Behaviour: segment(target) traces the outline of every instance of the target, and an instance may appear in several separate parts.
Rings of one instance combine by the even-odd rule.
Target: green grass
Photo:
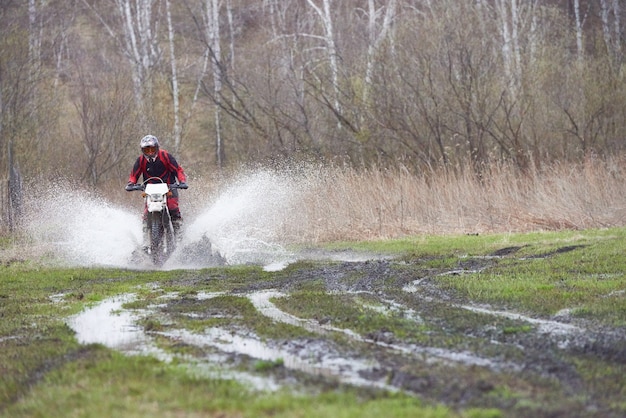
[[[259,313],[247,298],[239,296],[225,295],[206,299],[188,299],[183,303],[173,305],[161,310],[172,320],[167,327],[174,328],[183,328],[195,332],[200,332],[209,327],[231,326],[245,327],[255,330],[260,337],[277,339],[310,336],[310,333],[303,328],[281,323],[276,323],[269,318]],[[191,316],[188,314],[196,314]]]
[[[142,324],[148,331],[182,327],[198,332],[211,326],[248,328],[264,339],[287,340],[312,338],[303,328],[276,323],[258,313],[247,298],[237,294],[262,282],[280,287],[290,276],[336,264],[302,261],[281,272],[267,273],[257,266],[241,266],[189,271],[144,272],[117,269],[49,267],[31,262],[16,262],[0,268],[0,415],[8,417],[105,416],[304,417],[396,417],[413,416],[436,417],[505,417],[496,407],[471,408],[455,411],[440,405],[424,403],[416,397],[330,385],[311,391],[259,392],[231,380],[195,375],[176,362],[164,363],[148,357],[125,356],[98,345],[81,346],[64,320],[87,306],[117,294],[136,293],[137,300],[124,306],[138,310],[159,302],[159,297],[176,291],[175,301],[187,300],[184,304],[169,303],[160,311],[165,317],[146,318]],[[432,274],[431,283],[454,296],[454,303],[488,303],[499,309],[509,309],[546,317],[567,308],[576,316],[607,326],[626,326],[626,256],[624,249],[626,228],[599,230],[477,236],[415,237],[392,241],[331,244],[329,248],[393,255],[401,260],[386,282],[373,282],[387,290],[413,277]],[[407,319],[403,314],[376,308],[382,302],[373,294],[328,293],[323,279],[308,276],[292,286],[289,296],[273,300],[279,307],[300,317],[323,322],[327,319],[335,326],[352,330],[364,336],[382,329],[392,330],[396,338],[443,347],[468,348],[486,353],[499,350],[499,346],[475,347],[483,340],[457,337],[458,331],[488,329],[516,339],[532,331],[532,325],[460,310],[447,303],[428,303],[397,291],[399,302],[428,310],[432,317],[422,323]],[[624,411],[623,368],[606,361],[583,356],[570,359],[589,390],[603,395],[616,411]],[[518,409],[532,411],[540,407],[542,398],[534,393],[548,393],[545,399],[555,403],[562,388],[555,382],[537,380],[537,385],[514,376],[502,375],[489,393],[496,405],[516,404]],[[256,361],[251,367],[254,372],[273,373],[284,367],[280,360]],[[202,356],[201,352],[161,338],[160,346],[173,352]],[[194,296],[200,291],[232,293],[200,301]],[[455,371],[466,380],[476,379],[480,372],[470,369]],[[434,373],[437,367],[414,365],[414,373]],[[509,246],[517,249],[496,259],[490,255]],[[352,285],[363,278],[352,272],[342,284]],[[436,275],[436,271],[458,270],[467,272],[456,275]],[[498,354],[514,358],[522,353],[511,351]],[[484,374],[484,380],[495,379],[493,374]]]
[[[230,380],[193,377],[182,368],[165,364],[151,358],[123,356],[97,345],[81,346],[75,341],[73,332],[63,320],[90,304],[121,293],[138,293],[146,302],[128,303],[129,307],[139,308],[154,300],[154,295],[174,291],[196,293],[185,285],[171,285],[172,278],[185,282],[207,272],[143,272],[101,269],[49,268],[31,263],[16,263],[0,271],[0,361],[0,415],[8,417],[56,417],[79,416],[101,417],[116,416],[133,417],[156,416],[271,417],[375,417],[383,411],[389,416],[403,417],[417,410],[425,417],[454,416],[447,408],[424,406],[416,398],[394,395],[383,396],[379,399],[362,398],[354,391],[332,391],[310,396],[297,395],[289,391],[259,395]],[[307,334],[299,328],[276,324],[257,314],[245,297],[224,296],[203,301],[198,310],[226,308],[245,325],[255,328],[267,337],[279,337],[289,328],[289,335]],[[196,287],[212,291],[236,288],[254,281],[261,273],[257,267],[235,267],[226,271],[231,281],[208,280]],[[163,288],[155,293],[148,291],[156,282]],[[258,364],[260,370],[267,370],[269,363]],[[54,302],[52,296],[63,299],[64,303]],[[215,276],[223,279],[224,269]],[[274,362],[271,367],[279,367],[281,362]],[[183,325],[193,327],[188,319]]]
[[[546,252],[567,246],[580,245],[591,242],[612,241],[624,238],[626,231],[622,228],[613,228],[609,229],[593,229],[582,231],[573,231],[567,230],[561,231],[537,232],[514,234],[507,233],[480,235],[430,235],[414,236],[390,240],[379,240],[352,242],[335,242],[323,245],[323,247],[332,250],[344,250],[349,249],[377,254],[401,255],[408,259],[438,256],[486,255],[503,248],[516,246],[522,248],[521,254],[536,254],[537,250]],[[524,249],[525,247],[532,245],[534,249]]]
[[[331,249],[348,248],[375,253],[394,254],[408,261],[420,260],[420,267],[457,269],[469,260],[491,255],[502,249],[514,247],[516,251],[512,255],[493,260],[492,265],[479,272],[458,275],[440,276],[435,279],[445,289],[455,291],[458,296],[476,302],[488,303],[543,315],[552,315],[563,309],[573,308],[573,314],[577,316],[599,318],[614,326],[626,326],[626,252],[623,247],[626,240],[626,228],[611,228],[580,231],[539,232],[521,234],[511,234],[411,237],[399,240],[350,243],[334,243],[327,246]]]
[[[367,296],[344,294],[335,295],[324,292],[314,292],[307,291],[293,293],[288,297],[274,299],[274,303],[282,309],[293,314],[298,317],[307,318],[320,322],[327,320],[331,321],[333,327],[349,329],[362,335],[366,335],[384,328],[392,329],[397,337],[405,339],[410,339],[421,334],[426,331],[425,327],[414,321],[393,313],[387,314],[382,314],[377,310],[367,306],[362,299],[367,299]]]
[[[614,326],[626,326],[626,300],[624,293],[626,289],[626,256],[623,245],[626,234],[623,229],[595,230],[584,233],[574,232],[523,235],[516,238],[516,242],[524,247],[512,258],[496,259],[493,265],[479,272],[458,276],[441,276],[436,279],[443,287],[457,292],[460,296],[476,302],[484,302],[543,315],[552,315],[563,309],[573,309],[573,315],[593,317]]]
[[[419,411],[420,416],[431,417],[458,416],[446,408],[425,406],[417,399],[399,395],[388,395],[377,398],[362,398],[357,392],[350,390],[331,391],[315,396],[299,395],[283,391],[261,395],[231,380],[220,380],[197,377],[174,365],[168,365],[146,357],[127,357],[96,346],[90,346],[75,360],[47,373],[31,390],[28,396],[16,402],[4,411],[3,416],[20,417],[59,417],[78,416],[101,417],[121,416],[128,417],[165,416],[246,417],[376,417],[380,416],[399,417],[409,416]],[[469,411],[468,416],[498,416],[488,411]],[[269,366],[259,366],[265,370]]]

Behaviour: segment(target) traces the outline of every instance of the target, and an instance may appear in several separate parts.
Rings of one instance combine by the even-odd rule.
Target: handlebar
[[[125,187],[126,191],[141,191],[145,190],[145,186],[147,183],[143,182],[145,183],[137,184],[129,184]],[[169,189],[188,189],[188,185],[185,183],[174,183],[172,184],[168,184]]]
[[[128,184],[125,188],[126,191],[139,191],[144,190],[145,186],[142,184]]]

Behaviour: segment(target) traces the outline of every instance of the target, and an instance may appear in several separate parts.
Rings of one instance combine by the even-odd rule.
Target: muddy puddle
[[[123,304],[134,300],[136,295],[127,294],[105,300],[75,316],[68,319],[68,324],[76,333],[77,340],[83,344],[101,344],[110,348],[129,354],[142,354],[152,355],[164,361],[171,361],[171,356],[156,347],[150,336],[145,333],[142,327],[137,324],[138,320],[148,315],[147,311],[140,312],[123,309]]]
[[[68,324],[76,333],[78,341],[85,344],[98,343],[128,354],[149,354],[166,361],[171,361],[172,357],[156,346],[150,334],[163,336],[172,340],[199,347],[210,347],[222,353],[248,357],[257,360],[276,362],[287,368],[310,374],[332,377],[342,382],[360,386],[368,386],[392,390],[397,389],[380,380],[364,379],[361,375],[369,375],[382,366],[373,358],[361,358],[340,353],[334,350],[323,340],[312,340],[304,344],[270,344],[252,333],[222,328],[209,328],[201,333],[193,333],[184,329],[177,329],[166,332],[145,332],[136,322],[142,318],[157,315],[156,310],[139,312],[123,309],[123,303],[134,301],[134,295],[122,295],[102,302],[69,319]],[[303,328],[315,334],[339,333],[356,342],[401,354],[416,356],[428,362],[448,362],[499,369],[503,368],[520,369],[517,365],[501,363],[465,352],[457,352],[440,348],[419,346],[407,344],[396,344],[371,338],[365,338],[350,329],[335,327],[329,323],[321,324],[315,320],[300,318],[278,309],[271,299],[289,296],[276,290],[271,289],[245,294],[257,311],[275,321]],[[393,308],[409,312],[409,317],[418,322],[422,320],[413,314],[413,310],[404,308],[398,303],[387,301]],[[205,300],[226,294],[222,292],[208,293],[202,292],[197,295],[197,300]],[[208,360],[214,368],[221,362]],[[163,300],[176,298],[172,294]],[[375,310],[379,307],[368,307]]]
[[[399,391],[455,406],[485,406],[510,407],[505,400],[494,401],[493,392],[503,380],[516,386],[556,391],[542,396],[571,396],[585,384],[576,364],[590,357],[624,362],[623,332],[606,333],[576,322],[565,312],[552,318],[539,318],[490,306],[458,303],[433,286],[432,275],[416,279],[420,273],[406,265],[387,260],[370,260],[325,264],[291,275],[283,274],[270,282],[259,282],[229,291],[202,290],[182,295],[174,293],[162,295],[145,309],[125,309],[124,304],[134,300],[135,295],[121,295],[93,306],[67,321],[81,343],[98,343],[131,355],[151,355],[168,362],[174,360],[192,373],[223,379],[236,379],[255,389],[267,391],[293,387],[295,382],[303,387],[342,384],[374,390]],[[321,311],[312,317],[299,315],[284,307],[299,284],[310,279],[324,281],[328,297],[342,298],[350,308],[380,324],[365,331],[346,325],[351,319],[333,317]],[[268,337],[251,325],[240,322],[243,314],[224,304],[236,299],[252,307],[255,315],[301,331],[279,337]],[[147,318],[160,321],[165,326],[146,330],[140,325]],[[192,331],[184,326],[185,321],[208,321],[208,325]],[[206,285],[206,281],[199,277],[195,283],[184,282],[191,290]],[[183,354],[169,347],[189,347]]]
[[[451,303],[450,307],[461,309],[476,313],[517,320],[536,326],[539,333],[567,336],[574,335],[578,333],[583,333],[585,330],[575,325],[568,323],[551,320],[530,317],[520,313],[493,309],[487,306],[469,305],[464,305]],[[420,289],[420,285],[424,283],[424,279],[418,279],[403,287],[403,291],[414,294],[419,295]],[[418,296],[428,301],[433,301],[433,298],[428,296]],[[466,274],[462,272],[454,271],[454,274]],[[566,315],[567,311],[562,313]]]
[[[222,378],[236,379],[250,384],[257,389],[275,390],[281,386],[274,378],[259,376],[226,367],[225,356],[234,355],[281,365],[288,369],[313,375],[329,377],[341,382],[358,386],[368,386],[391,390],[395,389],[381,381],[374,381],[360,377],[360,373],[372,370],[377,364],[373,361],[345,357],[322,341],[312,341],[305,345],[287,344],[277,345],[262,340],[251,332],[242,332],[216,327],[207,329],[201,333],[193,333],[184,329],[175,329],[165,332],[145,332],[136,322],[142,318],[157,313],[146,310],[139,312],[124,309],[122,304],[135,300],[134,295],[123,295],[100,302],[68,320],[68,324],[76,333],[77,340],[84,344],[100,344],[130,355],[151,355],[170,363],[175,356],[157,347],[153,337],[159,335],[175,342],[214,350],[202,358],[191,361],[183,355],[178,361],[190,368],[190,372]],[[247,295],[263,313],[275,319],[295,325],[306,327],[307,321],[301,320],[280,311],[267,301],[270,296],[280,296],[274,292],[264,292]],[[198,293],[198,300],[204,300],[225,294],[217,291],[217,293]],[[318,332],[325,328],[317,328]]]

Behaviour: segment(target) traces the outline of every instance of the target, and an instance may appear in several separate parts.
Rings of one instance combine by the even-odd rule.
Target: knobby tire
[[[172,224],[168,211],[156,212],[149,213],[151,246],[151,257],[154,264],[159,266],[163,264],[175,249],[175,238]]]
[[[175,248],[175,244],[176,242],[174,234],[173,227],[170,215],[168,211],[164,211],[162,217],[162,224],[164,227],[164,239],[166,246],[167,256],[171,255]]]
[[[150,235],[151,257],[154,264],[159,264],[162,258],[163,242],[163,225],[161,217],[161,213],[157,212],[153,212],[148,214],[150,222]]]

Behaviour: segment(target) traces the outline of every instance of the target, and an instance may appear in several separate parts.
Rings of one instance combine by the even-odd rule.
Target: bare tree
[[[206,46],[205,56],[210,60],[212,73],[213,85],[213,96],[217,100],[214,106],[215,140],[217,165],[221,169],[224,163],[225,153],[222,141],[221,114],[220,97],[222,93],[222,73],[223,65],[221,62],[221,44],[220,21],[220,4],[219,0],[205,0],[204,16],[204,23]]]
[[[170,0],[165,0],[168,32],[168,39],[170,55],[172,92],[174,123],[173,131],[174,143],[174,152],[178,153],[181,141],[181,132],[182,130],[180,116],[179,89],[179,85],[176,54],[175,51],[174,32],[171,15]]]
[[[600,0],[601,10],[602,29],[606,50],[614,68],[620,69],[623,62],[622,41],[622,32],[620,16],[621,14],[620,2],[617,0]]]
[[[363,94],[363,102],[368,103],[369,87],[372,82],[372,74],[375,61],[375,56],[379,49],[381,44],[386,38],[390,30],[396,11],[396,0],[390,0],[386,6],[377,7],[375,0],[368,0],[368,5],[367,12],[369,41],[367,51],[367,57],[365,81],[365,86]],[[384,14],[379,29],[378,24],[379,17],[382,13],[384,9]]]
[[[585,51],[584,52],[583,33],[583,27],[586,16],[583,16],[583,12],[581,8],[580,0],[574,0],[574,9],[575,25],[576,41],[578,62],[581,63],[584,57]]]
[[[136,130],[138,121],[135,117],[134,102],[121,76],[95,78],[80,69],[79,74],[80,90],[74,104],[80,124],[78,128],[73,129],[75,135],[81,139],[86,158],[84,169],[83,179],[89,181],[93,186],[97,186],[109,173],[115,171],[124,162],[134,138],[133,134]]]
[[[14,159],[13,141],[11,141],[8,146],[8,165],[7,198],[6,213],[8,226],[10,232],[15,232],[18,226],[22,213],[22,204],[23,198],[22,194],[23,190],[23,183],[21,174],[18,163]]]
[[[127,71],[128,86],[133,107],[144,106],[145,124],[170,124],[174,151],[180,151],[182,141],[210,148],[220,168],[228,162],[273,156],[308,155],[345,158],[362,165],[374,161],[394,164],[398,155],[406,157],[405,164],[455,166],[467,160],[477,167],[498,157],[512,160],[522,167],[528,154],[574,158],[581,148],[595,153],[611,144],[621,150],[620,134],[625,128],[626,89],[621,82],[624,7],[619,0],[267,0],[72,0],[82,5],[61,21],[62,8],[57,0],[30,0],[0,4],[0,12],[11,13],[18,23],[1,14],[0,93],[0,154],[6,154],[8,139],[14,139],[15,155],[22,168],[31,169],[26,153],[45,149],[45,134],[84,144],[89,159],[107,161],[95,144],[87,143],[88,132],[101,134],[108,142],[109,134],[96,128],[96,111],[113,115],[97,95],[110,99],[107,86],[75,83],[73,60],[83,60],[85,72],[110,81],[115,70]],[[77,114],[66,117],[56,130],[43,130],[40,95],[51,93],[76,98]],[[109,35],[104,42],[83,29],[81,13],[97,17]],[[94,182],[109,175],[101,165],[88,175]],[[45,70],[56,71],[54,88],[46,84]],[[185,136],[191,132],[204,131],[209,140]],[[51,41],[51,21],[59,20]],[[67,136],[66,126],[74,126],[74,136]],[[122,66],[116,65],[116,55],[122,55]],[[32,157],[33,165],[44,163]],[[45,150],[57,153],[57,146]]]
[[[318,37],[324,41],[326,53],[328,59],[331,75],[331,82],[334,93],[334,108],[337,115],[341,115],[341,108],[339,100],[339,78],[338,55],[333,24],[333,19],[331,11],[332,0],[322,0],[322,7],[320,7],[312,0],[307,0],[307,2],[313,9],[319,18],[323,28],[323,36],[309,34],[306,36]]]
[[[139,109],[147,115],[148,109],[144,104],[152,97],[152,86],[151,79],[152,73],[160,62],[162,54],[158,41],[161,0],[130,0],[112,0],[114,4],[115,15],[111,16],[105,11],[100,11],[97,7],[97,2],[82,0],[85,5],[95,14],[107,32],[115,41],[130,65],[133,82],[135,100]]]

